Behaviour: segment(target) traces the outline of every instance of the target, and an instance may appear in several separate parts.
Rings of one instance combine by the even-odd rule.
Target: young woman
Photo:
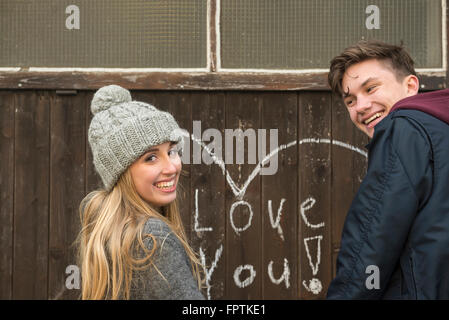
[[[100,89],[95,93],[91,105],[91,110],[94,115],[90,125],[88,136],[93,155],[94,165],[104,184],[104,189],[91,192],[80,203],[80,212],[82,229],[78,237],[79,247],[79,256],[82,278],[82,299],[205,299],[200,291],[202,266],[186,240],[176,200],[176,193],[181,167],[182,138],[177,123],[169,113],[163,112],[148,104],[132,100],[129,91],[114,84]]]

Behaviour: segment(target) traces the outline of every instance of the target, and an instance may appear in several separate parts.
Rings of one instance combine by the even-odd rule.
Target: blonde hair
[[[202,266],[193,250],[188,244],[176,200],[162,208],[163,212],[159,213],[140,197],[134,185],[129,169],[122,174],[117,183],[111,191],[97,190],[90,193],[81,201],[79,210],[81,222],[81,230],[77,238],[78,252],[78,262],[81,267],[82,286],[81,291],[81,299],[130,299],[130,290],[134,271],[143,270],[151,265],[151,258],[157,246],[156,239],[150,234],[143,235],[143,228],[148,218],[155,217],[165,222],[170,228],[183,245],[191,262],[192,272],[201,288],[201,278]],[[146,237],[152,238],[153,243],[152,250],[148,249],[143,242]],[[142,258],[138,258],[139,248],[145,253]]]

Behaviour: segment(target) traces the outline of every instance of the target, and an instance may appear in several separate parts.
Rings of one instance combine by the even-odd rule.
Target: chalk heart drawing
[[[201,145],[209,155],[215,164],[219,166],[228,184],[237,200],[232,205],[230,211],[231,226],[238,235],[250,227],[252,218],[254,214],[250,204],[243,199],[247,189],[250,184],[272,157],[281,151],[296,145],[309,144],[330,144],[342,147],[358,153],[367,159],[367,153],[360,149],[349,144],[336,140],[316,138],[308,138],[297,141],[297,140],[281,145],[272,151],[261,160],[255,167],[241,187],[237,186],[229,173],[226,169],[223,160],[219,158],[199,139],[183,131],[184,136]],[[313,277],[318,274],[321,257],[321,247],[322,235],[317,235],[303,239],[309,264],[312,270]],[[248,264],[239,266],[235,269],[233,278],[236,285],[241,288],[249,286],[254,280],[256,273],[253,266]],[[201,262],[205,268],[205,272],[207,293],[207,299],[211,299],[210,292],[212,275],[221,257],[223,250],[223,244],[215,251],[215,257],[208,269],[206,262],[206,255],[200,246],[199,250]],[[282,197],[275,219],[273,216],[272,201],[268,200],[268,209],[270,221],[273,228],[276,229],[282,241],[284,241],[284,236],[280,223],[282,212],[282,208],[286,200]],[[316,224],[310,223],[305,213],[313,207],[316,202],[315,198],[309,197],[300,205],[300,214],[306,226],[312,229],[318,229],[324,227],[324,222]],[[238,228],[234,225],[233,218],[233,212],[237,206],[247,206],[250,212],[250,217],[246,226]],[[286,288],[290,287],[289,279],[290,275],[290,270],[287,259],[284,258],[284,271],[279,279],[275,279],[273,272],[273,261],[270,261],[267,271],[271,281],[275,284],[285,283]],[[322,291],[322,284],[320,280],[314,277],[307,282],[304,279],[302,283],[306,290],[316,295]],[[194,230],[197,232],[208,232],[213,231],[213,227],[200,227],[198,220],[199,213],[198,198],[198,188],[195,191],[195,213]],[[317,254],[314,262],[310,251],[310,243],[315,243],[316,252]],[[242,281],[240,277],[243,270],[249,271],[250,275]]]
[[[313,138],[302,139],[299,142],[295,140],[289,143],[281,145],[277,148],[273,150],[260,161],[253,170],[245,182],[242,187],[238,187],[227,170],[226,170],[224,161],[216,156],[204,142],[193,135],[191,135],[191,139],[199,144],[207,151],[213,162],[219,166],[226,178],[226,180],[237,200],[242,200],[249,185],[260,172],[263,167],[267,164],[272,157],[281,151],[296,145],[308,144],[318,144],[322,143],[327,144],[331,144],[343,147],[359,153],[365,157],[367,157],[367,152],[343,142],[329,139]],[[183,130],[183,135],[189,139],[189,134]]]

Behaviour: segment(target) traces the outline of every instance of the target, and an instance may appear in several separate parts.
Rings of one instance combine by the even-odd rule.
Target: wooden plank
[[[0,118],[0,208],[0,252],[2,253],[0,256],[0,299],[11,299],[12,297],[13,235],[14,190],[14,169],[15,165],[14,160],[14,134],[15,94],[11,91],[0,91],[0,108],[2,115]]]
[[[167,72],[81,72],[77,71],[31,72],[24,69],[18,72],[0,71],[0,89],[64,89],[95,90],[110,84],[117,84],[129,89],[139,90],[247,90],[264,91],[268,90],[281,91],[291,90],[295,91],[302,90],[329,90],[327,82],[327,73],[323,72],[309,73],[267,73],[245,72],[240,73],[234,72],[171,72],[167,69]],[[445,72],[435,72],[431,73],[419,73],[420,83],[424,85],[425,90],[432,90],[443,89],[447,87],[447,78]]]
[[[368,137],[358,129],[355,126],[352,122],[341,98],[334,95],[332,97],[332,138],[333,142],[332,149],[332,192],[331,190],[332,206],[332,278],[336,277],[336,262],[340,249],[342,232],[346,216],[355,195],[366,173],[367,165],[367,158],[358,152],[349,149],[336,144],[335,142],[343,142],[362,151],[367,152],[364,147],[369,141]]]
[[[202,291],[207,299],[216,300],[225,298],[226,267],[223,249],[225,245],[226,212],[225,207],[225,196],[226,182],[224,173],[218,164],[208,162],[208,158],[202,156],[206,151],[196,148],[191,148],[197,152],[200,163],[193,163],[193,157],[191,153],[191,202],[193,207],[191,212],[192,222],[192,246],[204,261],[206,266],[206,288]],[[222,145],[221,154],[215,150],[220,158],[224,159],[223,147],[224,143],[225,113],[225,97],[223,93],[192,93],[192,119],[196,122],[193,131],[194,137],[198,139],[206,139],[202,142],[211,148],[213,139],[206,135],[217,129],[221,136],[216,135]]]
[[[86,130],[86,136],[85,140],[86,148],[86,161],[85,168],[86,166],[85,181],[86,182],[85,189],[86,190],[85,195],[86,195],[92,191],[104,188],[100,175],[96,171],[93,162],[93,158],[92,151],[90,145],[88,141],[88,132],[91,121],[93,117],[90,107],[93,96],[96,91],[86,91],[86,100],[84,108],[85,108],[86,122],[85,126]]]
[[[245,164],[236,164],[236,144],[234,139],[234,153],[233,165],[226,161],[226,167],[235,186],[242,191],[238,196],[228,187],[226,191],[226,209],[227,217],[225,254],[226,260],[226,299],[262,299],[262,281],[265,269],[262,265],[262,250],[260,240],[262,236],[261,199],[261,184],[259,175],[249,180],[255,164],[248,164],[248,147],[252,145],[246,139],[244,158]],[[226,96],[226,119],[225,128],[232,130],[240,129],[244,132],[248,129],[253,129],[257,132],[261,122],[260,118],[262,102],[258,95],[254,93],[242,93],[228,92]],[[225,153],[232,151],[225,147]],[[244,183],[249,183],[245,190]]]
[[[300,248],[299,253],[300,272],[299,276],[300,298],[305,299],[311,299],[324,298],[331,279],[331,267],[332,263],[331,248],[331,225],[330,221],[331,207],[330,189],[331,183],[331,147],[330,143],[331,123],[331,97],[329,93],[300,93],[299,98],[299,139],[301,143],[299,147],[299,177],[300,181],[299,196],[299,212],[300,216],[299,239]]]
[[[78,89],[82,90],[89,89],[98,89],[106,85],[115,84],[134,90],[225,90],[229,89],[236,90],[297,90],[314,88],[315,89],[327,89],[325,74],[277,74],[269,75],[261,73],[244,73],[246,74],[215,72],[30,72],[26,71],[16,72],[10,72],[0,71],[0,89]]]
[[[332,271],[332,278],[335,278],[336,276],[336,263],[339,251],[339,249],[335,249],[334,247],[332,254],[332,264],[333,262]]]
[[[85,161],[86,135],[85,116],[86,94],[80,91],[75,96],[65,96],[53,95],[51,101],[51,142],[50,207],[50,232],[49,243],[50,247],[49,268],[49,299],[78,299],[80,291],[75,288],[67,288],[66,283],[66,268],[77,263],[76,248],[73,244],[81,228],[78,209],[80,202],[85,195]]]
[[[47,92],[21,92],[17,94],[15,128],[15,167],[14,180],[15,185],[14,194],[14,248],[13,281],[13,299],[47,299],[48,257],[49,173],[49,154],[50,150],[49,139],[49,96]]]
[[[334,249],[339,249],[341,240],[341,234],[347,213],[357,190],[366,172],[367,158],[361,154],[348,148],[336,143],[337,142],[342,142],[350,146],[357,148],[361,151],[368,152],[364,147],[368,142],[368,137],[357,129],[350,119],[349,115],[340,97],[332,96],[332,139],[334,143],[332,146],[332,177],[333,181],[332,186],[332,244]]]
[[[353,182],[355,173],[354,171],[353,160],[355,156],[353,151],[335,144],[332,144],[332,179],[333,179],[331,196],[332,198],[332,240],[333,248],[339,248],[341,239],[341,235],[346,215],[353,198]],[[349,117],[349,114],[340,97],[333,96],[332,105],[332,140],[346,143],[350,145],[354,146],[354,126]],[[333,269],[336,269],[334,264]]]
[[[298,246],[298,221],[297,206],[298,180],[291,177],[297,177],[298,168],[297,123],[298,118],[297,111],[297,93],[276,93],[272,92],[259,95],[263,102],[262,117],[262,128],[266,130],[266,148],[264,152],[268,155],[273,148],[270,142],[270,129],[278,130],[278,143],[274,147],[290,146],[286,149],[278,152],[277,156],[277,171],[273,174],[261,176],[262,182],[262,219],[263,229],[262,236],[263,260],[261,272],[263,279],[263,299],[298,299],[298,284],[296,280],[298,276],[297,258]],[[263,159],[258,158],[259,162]]]

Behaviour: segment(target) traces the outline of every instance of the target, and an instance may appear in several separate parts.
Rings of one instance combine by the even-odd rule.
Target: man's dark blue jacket
[[[327,293],[327,299],[449,299],[449,90],[441,90],[408,97],[398,102],[387,116],[376,126],[373,137],[368,146],[368,170],[347,215],[342,234],[341,249],[338,256],[336,277],[331,283]],[[378,289],[372,288],[375,281],[373,277],[376,273],[375,267],[378,267],[379,283]]]

